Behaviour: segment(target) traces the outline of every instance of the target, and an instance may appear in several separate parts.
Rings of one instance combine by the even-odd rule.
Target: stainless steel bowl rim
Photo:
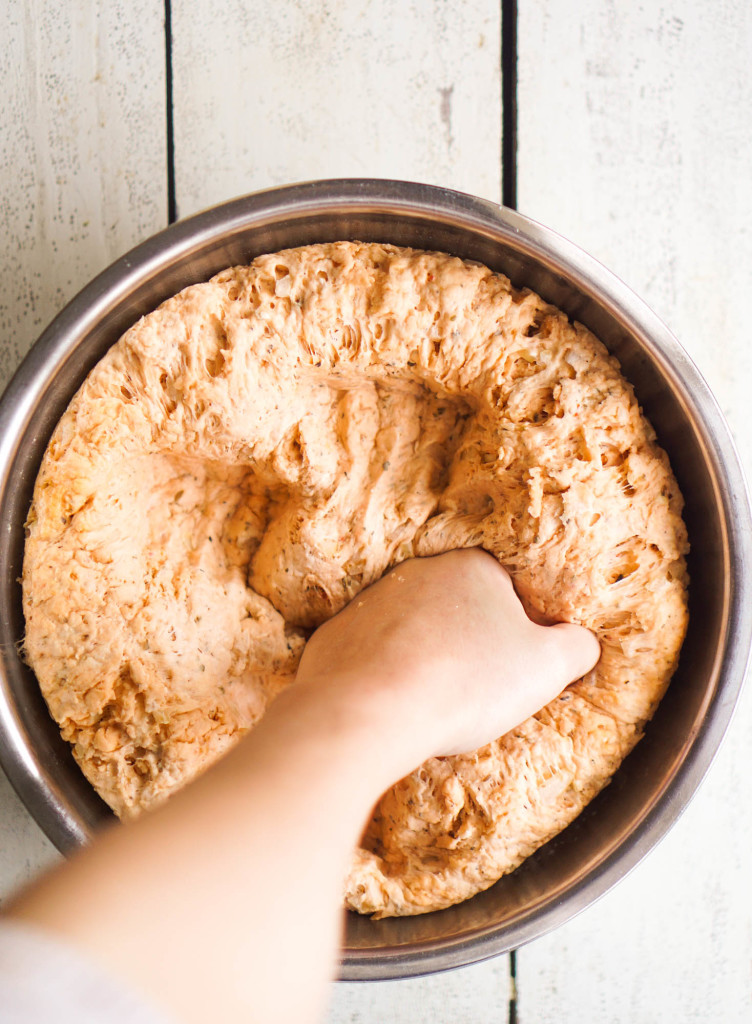
[[[571,242],[521,214],[474,197],[432,186],[375,179],[336,179],[275,188],[237,199],[178,222],[131,250],[86,286],[49,325],[21,364],[0,401],[0,502],[7,487],[13,460],[39,396],[92,325],[157,272],[215,239],[284,219],[295,221],[331,210],[352,212],[376,210],[404,217],[441,217],[441,221],[509,244],[570,282],[583,293],[602,303],[644,347],[676,386],[689,410],[716,474],[717,500],[724,510],[728,544],[725,662],[717,667],[722,677],[696,733],[688,737],[686,758],[630,836],[614,838],[613,847],[581,882],[558,897],[550,894],[538,912],[519,921],[475,932],[470,938],[450,938],[432,943],[404,944],[380,954],[359,950],[345,950],[339,975],[349,980],[407,977],[466,965],[512,949],[555,928],[598,899],[639,862],[679,817],[708,769],[733,715],[748,663],[752,633],[752,602],[743,582],[751,577],[752,523],[744,475],[727,424],[704,378],[666,325],[621,280]],[[0,685],[0,763],[30,810],[60,849],[66,852],[88,838],[75,821],[67,820],[65,809],[50,789],[34,753],[28,749],[4,686]],[[13,530],[12,522],[2,521],[3,532]]]

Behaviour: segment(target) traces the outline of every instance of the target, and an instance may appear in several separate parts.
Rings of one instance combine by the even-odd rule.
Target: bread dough
[[[669,681],[686,628],[685,537],[678,486],[617,362],[583,326],[488,268],[443,254],[341,241],[267,255],[182,291],[132,327],[92,370],[55,430],[36,481],[24,561],[25,651],[52,712],[86,777],[117,814],[127,819],[158,803],[213,761],[258,720],[271,699],[293,678],[308,633],[398,561],[481,544],[509,570],[524,601],[544,617],[584,624],[596,632],[603,648],[599,665],[522,726],[472,754],[430,760],[384,795],[355,855],[345,889],[348,907],[378,916],[419,913],[456,903],[489,886],[567,825],[605,784],[640,737]]]

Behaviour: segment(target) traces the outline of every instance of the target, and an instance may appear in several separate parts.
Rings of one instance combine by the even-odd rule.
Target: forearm
[[[406,562],[360,596],[312,636],[302,657],[296,684],[282,694],[250,737],[225,759],[155,813],[126,828],[117,830],[20,898],[11,912],[69,938],[187,1021],[259,1021],[268,1024],[303,1024],[317,1020],[333,967],[341,917],[341,888],[347,861],[374,803],[385,789],[430,756],[472,750],[502,734],[555,697],[565,685],[593,667],[600,651],[593,636],[575,626],[540,627],[527,618],[508,577],[493,559],[477,550]]]
[[[54,873],[18,901],[10,912],[66,937],[186,1020],[306,1021],[318,1019],[335,956],[341,919],[341,883],[348,859],[371,808],[383,789],[411,767],[405,742],[378,734],[358,711],[309,688],[296,687],[283,697],[248,739],[208,773],[158,811],[131,826],[116,829],[68,865],[65,875]]]

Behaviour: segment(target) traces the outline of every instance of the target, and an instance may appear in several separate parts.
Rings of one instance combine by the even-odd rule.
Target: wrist
[[[346,771],[356,771],[363,790],[374,801],[390,786],[438,751],[424,712],[417,702],[409,699],[408,688],[401,686],[399,679],[385,679],[383,675],[363,672],[336,671],[323,676],[308,675],[292,684],[276,701],[269,713],[289,719],[291,729],[296,735],[295,742],[320,744],[326,758],[347,766]]]

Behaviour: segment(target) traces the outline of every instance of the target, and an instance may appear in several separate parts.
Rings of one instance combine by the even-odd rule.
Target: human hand
[[[211,769],[156,810],[126,828],[114,829],[17,899],[9,912],[18,919],[65,939],[187,1021],[254,1019],[284,1023],[314,1020],[324,1000],[326,978],[330,976],[341,920],[338,908],[346,866],[369,809],[384,790],[429,757],[471,750],[506,732],[550,700],[596,662],[600,648],[591,633],[574,625],[540,626],[528,619],[507,575],[492,557],[477,549],[404,562],[313,634],[303,654],[296,683],[283,691],[245,740]],[[307,954],[296,966],[296,986],[287,985],[288,964],[280,953],[291,933],[302,935]],[[160,907],[160,957],[141,957],[143,923]]]
[[[464,753],[500,737],[557,696],[565,686],[594,667],[601,652],[594,634],[573,624],[539,625],[528,618],[507,573],[492,556],[477,548],[404,562],[353,600],[347,607],[313,634],[301,660],[297,682],[314,684],[373,722],[374,729],[400,735],[412,753],[413,766],[430,756]]]

